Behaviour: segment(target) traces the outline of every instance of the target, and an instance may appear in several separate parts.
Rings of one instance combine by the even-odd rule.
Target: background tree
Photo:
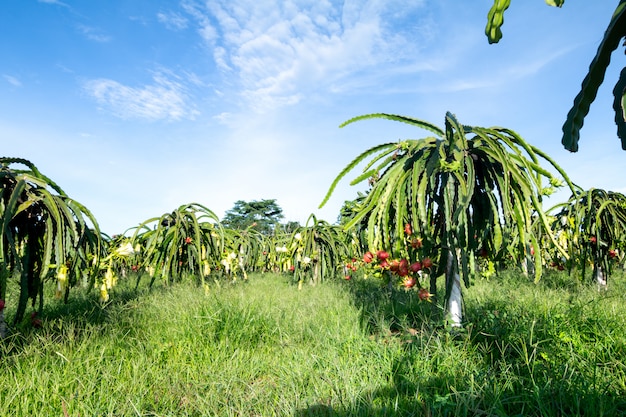
[[[282,210],[275,199],[265,199],[258,201],[254,201],[248,202],[241,200],[236,201],[233,208],[227,211],[222,220],[222,225],[227,228],[242,230],[248,229],[250,227],[254,227],[263,234],[272,234],[280,223],[284,216]]]
[[[595,99],[599,88],[603,81],[612,55],[626,35],[626,0],[620,0],[605,31],[604,36],[599,45],[596,55],[592,60],[588,72],[582,82],[581,89],[575,98],[574,103],[568,114],[562,129],[563,130],[562,143],[565,149],[574,152],[578,151],[578,143],[582,126],[587,115],[591,104]],[[613,106],[617,128],[617,134],[621,141],[622,149],[626,150],[626,67],[624,67],[613,90],[614,97]],[[497,43],[502,37],[501,28],[504,22],[504,13],[510,4],[510,0],[494,0],[494,4],[489,11],[485,30],[489,43]],[[545,0],[548,5],[560,7],[564,4],[564,0]]]
[[[289,221],[282,225],[282,231],[285,233],[290,234],[297,230],[301,225],[299,222],[295,221]]]

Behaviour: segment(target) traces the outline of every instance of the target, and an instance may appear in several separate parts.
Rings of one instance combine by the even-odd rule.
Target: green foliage
[[[234,280],[240,275],[247,280],[247,270],[255,271],[263,267],[264,260],[262,253],[267,246],[267,242],[271,237],[262,233],[255,226],[251,226],[244,230],[234,229],[224,229],[224,247],[220,262],[222,269],[229,278]]]
[[[475,270],[476,251],[486,248],[494,259],[512,256],[519,260],[526,259],[528,243],[538,252],[539,239],[533,225],[537,219],[546,236],[554,240],[541,206],[542,195],[550,194],[562,182],[539,164],[540,158],[547,162],[573,187],[560,167],[539,149],[527,143],[513,131],[503,128],[485,128],[462,125],[448,112],[445,121],[445,129],[440,129],[419,119],[383,114],[372,114],[350,120],[342,126],[366,118],[383,118],[404,122],[433,132],[437,136],[379,145],[367,150],[355,158],[339,175],[332,184],[322,204],[327,201],[339,181],[359,164],[364,163],[363,173],[350,183],[355,184],[369,180],[371,187],[366,196],[353,205],[350,221],[345,225],[346,229],[358,226],[365,231],[369,250],[390,249],[395,257],[407,256],[407,248],[403,230],[408,223],[433,251],[430,255],[435,259],[440,256],[438,264],[442,269],[445,265],[444,256],[453,255],[461,266],[464,278],[468,280]],[[535,256],[536,279],[541,275],[541,259]]]
[[[254,201],[248,202],[241,200],[236,201],[234,207],[226,212],[222,220],[222,224],[227,228],[244,230],[250,227],[254,227],[262,233],[267,234],[271,234],[277,227],[283,217],[282,209],[277,203],[275,199],[264,199],[259,201]]]
[[[291,234],[292,233],[298,228],[302,225],[297,221],[289,221],[284,224],[284,225],[283,224],[281,230],[285,233]]]
[[[33,307],[39,299],[39,311],[43,306],[43,283],[56,274],[56,280],[59,296],[66,298],[70,287],[84,280],[88,284],[93,284],[100,254],[101,240],[97,222],[88,209],[78,202],[72,199],[54,182],[39,171],[30,161],[19,158],[0,158],[0,299],[4,300],[6,296],[8,278],[15,274],[19,275],[19,291],[18,307],[14,319],[15,323],[21,321],[26,309],[28,300],[32,301]]]
[[[316,284],[339,274],[343,275],[342,267],[347,260],[353,256],[348,245],[348,236],[340,226],[332,225],[323,220],[319,220],[312,214],[307,221],[306,226],[298,228],[292,236],[289,246],[296,281],[302,284],[308,276],[310,283]]]
[[[494,3],[488,12],[486,29],[484,30],[490,44],[498,43],[502,37],[501,27],[504,23],[504,13],[509,6],[510,6],[511,0],[494,0]],[[562,7],[565,0],[545,0],[546,4],[555,7]]]
[[[153,283],[158,276],[167,282],[180,280],[189,275],[195,275],[198,283],[204,284],[206,278],[212,269],[218,266],[217,262],[222,256],[224,241],[223,229],[215,213],[206,207],[196,203],[182,205],[171,213],[146,220],[137,227],[132,238],[133,244],[139,244],[143,259],[142,266],[147,267]]]
[[[487,25],[485,31],[488,38],[490,44],[499,42],[502,37],[501,27],[504,22],[504,13],[506,9],[510,6],[510,0],[495,0],[493,5],[490,9],[488,13],[487,21]]]
[[[626,412],[626,350],[624,302],[625,282],[622,274],[615,277],[615,287],[601,293],[568,278],[565,273],[548,273],[538,285],[515,273],[498,282],[480,280],[468,291],[467,330],[455,336],[437,329],[428,312],[412,293],[397,292],[393,296],[370,280],[335,282],[298,291],[280,274],[255,275],[246,285],[212,286],[207,296],[188,283],[166,288],[157,285],[149,292],[120,288],[120,296],[104,311],[93,294],[80,294],[75,305],[49,304],[44,311],[42,327],[0,343],[0,390],[3,408],[16,415],[42,416],[57,415],[281,415],[288,416],[495,415],[587,416],[620,415]]]
[[[613,108],[615,112],[615,121],[618,131],[618,137],[620,137],[622,141],[622,148],[626,150],[626,67],[621,70],[620,76],[613,90],[614,99],[613,104]]]
[[[570,268],[575,266],[579,268],[584,276],[587,265],[592,263],[594,270],[600,267],[608,275],[626,247],[626,196],[620,193],[593,188],[585,191],[581,190],[572,195],[568,201],[555,206],[550,210],[556,212],[552,227],[562,238],[561,245],[567,247],[571,262]]]
[[[623,309],[623,277],[621,273],[615,289],[606,293],[596,291],[593,287],[577,284],[564,273],[550,272],[538,286],[530,286],[518,277],[509,275],[507,280],[500,283],[497,290],[480,282],[467,297],[473,301],[467,311],[468,319],[473,323],[470,332],[473,342],[486,362],[486,369],[497,374],[503,382],[498,389],[499,395],[493,405],[504,409],[506,416],[521,413],[525,415],[617,415],[626,412],[623,389],[625,345],[620,333],[625,318],[613,308]],[[515,399],[513,394],[530,385],[534,387]]]
[[[590,65],[589,70],[582,83],[581,89],[574,100],[574,103],[563,126],[563,134],[562,143],[566,149],[575,153],[578,149],[579,133],[591,104],[595,99],[599,88],[604,80],[606,70],[609,65],[612,53],[616,50],[620,42],[626,35],[626,0],[621,0],[618,5],[606,30],[597,52]],[[622,72],[614,89],[614,101],[613,106],[615,113],[615,118],[618,128],[618,134],[622,143],[622,148],[626,151],[626,124],[624,120],[624,113],[626,109],[622,104],[626,95],[624,75],[626,67]]]
[[[610,63],[612,53],[618,48],[619,44],[626,35],[626,0],[620,0],[605,31],[604,36],[591,63],[587,74],[583,80],[580,92],[578,93],[563,125],[563,135],[561,141],[565,149],[574,152],[578,152],[578,144],[580,137],[580,132],[591,105],[596,97],[599,87],[603,83],[606,71]],[[613,106],[617,128],[617,135],[621,140],[622,148],[626,151],[626,68],[624,68],[613,90],[614,97]],[[501,27],[504,21],[504,12],[510,4],[510,0],[494,0],[494,5],[489,9],[485,31],[489,43],[497,43],[502,37]],[[546,0],[547,5],[561,7],[565,0]]]

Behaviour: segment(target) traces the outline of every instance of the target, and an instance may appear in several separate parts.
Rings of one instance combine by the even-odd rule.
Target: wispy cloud
[[[85,36],[90,40],[101,43],[109,42],[112,38],[109,36],[104,34],[99,30],[95,28],[83,25],[78,25],[78,30]]]
[[[237,77],[241,96],[258,109],[278,107],[299,102],[309,95],[328,90],[350,77],[357,77],[365,70],[382,72],[399,65],[404,65],[415,58],[415,41],[426,34],[415,24],[409,32],[398,32],[399,20],[420,19],[417,13],[423,2],[414,2],[410,5],[397,1],[368,0],[346,3],[323,1],[314,2],[294,0],[283,2],[279,5],[251,0],[235,2],[219,0],[202,6],[188,1],[184,3],[184,9],[195,21],[200,35],[213,52],[215,62],[226,75]]]
[[[518,56],[502,62],[503,65],[486,68],[480,65],[475,66],[473,71],[457,72],[456,76],[452,77],[451,71],[455,71],[454,66],[449,66],[442,74],[446,80],[440,84],[431,82],[428,86],[420,86],[420,91],[460,92],[481,89],[492,89],[539,74],[545,67],[552,64],[576,48],[569,46],[555,51],[546,49],[533,51],[533,55]],[[457,53],[456,57],[465,56]]]
[[[21,81],[15,77],[10,75],[4,74],[3,73],[3,77],[7,82],[16,87],[21,87],[22,85]]]
[[[555,50],[544,50],[532,59],[526,59],[523,65],[515,65],[507,70],[510,76],[516,78],[521,78],[539,73],[544,68],[562,57],[575,50],[579,45],[568,45]]]
[[[58,0],[38,0],[39,3],[52,4],[61,6],[70,8],[70,6]]]
[[[158,72],[153,78],[153,84],[137,87],[130,87],[109,79],[97,79],[84,82],[83,89],[99,103],[103,108],[116,116],[124,119],[169,120],[194,119],[199,113],[190,103],[190,99],[183,81],[174,76]]]
[[[158,12],[157,17],[158,21],[164,24],[168,29],[173,30],[182,30],[188,27],[188,19],[181,15],[177,13],[171,12]]]

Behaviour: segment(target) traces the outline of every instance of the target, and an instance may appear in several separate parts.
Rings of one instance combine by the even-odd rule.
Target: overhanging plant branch
[[[589,70],[582,83],[581,89],[574,101],[574,103],[568,114],[562,129],[563,131],[562,143],[565,149],[574,152],[578,152],[578,144],[580,137],[580,131],[584,123],[584,119],[588,114],[591,103],[595,100],[598,90],[604,79],[606,71],[610,63],[612,53],[616,50],[620,42],[626,35],[626,0],[621,0],[618,5],[606,30],[603,38],[598,48],[597,52],[590,65]],[[626,141],[626,133],[623,129],[619,129],[618,134],[622,142],[622,146],[625,150],[624,144]]]

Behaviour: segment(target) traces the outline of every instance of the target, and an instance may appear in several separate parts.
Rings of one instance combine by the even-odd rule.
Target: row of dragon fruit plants
[[[26,321],[27,306],[32,304],[31,322],[36,325],[44,305],[44,294],[54,293],[54,297],[68,302],[71,288],[80,287],[98,293],[101,302],[106,304],[114,294],[119,279],[135,280],[135,286],[144,280],[151,286],[158,280],[168,285],[186,280],[195,282],[207,291],[212,283],[245,281],[251,272],[270,272],[287,274],[301,287],[306,281],[315,284],[330,278],[351,279],[357,275],[356,268],[363,263],[364,244],[357,232],[346,232],[342,227],[311,216],[305,225],[290,233],[282,233],[279,228],[271,235],[261,233],[253,227],[243,230],[224,228],[216,215],[207,207],[194,203],[182,205],[170,213],[149,219],[121,235],[110,237],[100,231],[97,220],[87,208],[67,195],[59,185],[43,174],[30,161],[20,158],[0,158],[0,209],[2,229],[0,268],[0,331],[6,336],[5,307],[13,307],[13,325]],[[408,277],[403,266],[399,276]],[[414,282],[406,284],[409,289],[415,286]]]
[[[344,206],[342,226],[330,224],[312,215],[304,226],[289,234],[264,235],[253,228],[234,230],[223,227],[214,212],[201,204],[189,203],[159,217],[150,218],[122,235],[110,239],[102,234],[92,213],[37,169],[30,161],[19,158],[0,158],[0,203],[2,226],[0,245],[0,311],[4,310],[9,282],[17,282],[15,323],[23,319],[29,301],[43,310],[44,283],[54,283],[56,296],[67,300],[70,288],[79,285],[100,291],[100,299],[107,303],[118,278],[133,276],[137,282],[163,280],[166,284],[192,279],[205,289],[214,281],[246,279],[249,272],[266,271],[290,273],[299,286],[306,282],[318,283],[333,276],[349,280],[358,275],[380,279],[381,284],[416,291],[424,301],[436,294],[438,277],[445,276],[445,309],[460,321],[461,277],[467,287],[475,277],[495,275],[497,268],[515,267],[539,280],[544,268],[569,269],[592,269],[594,279],[603,285],[616,264],[623,264],[623,253],[626,242],[626,196],[598,189],[580,190],[551,158],[510,130],[462,125],[448,112],[445,129],[415,118],[384,114],[363,115],[347,122],[380,117],[409,124],[435,134],[421,139],[381,144],[363,152],[338,175],[322,204],[328,200],[338,182],[358,164],[370,160],[352,184],[368,181],[369,190]],[[547,211],[540,205],[543,198],[566,184],[573,197]],[[559,176],[539,165],[540,158],[544,160]]]

